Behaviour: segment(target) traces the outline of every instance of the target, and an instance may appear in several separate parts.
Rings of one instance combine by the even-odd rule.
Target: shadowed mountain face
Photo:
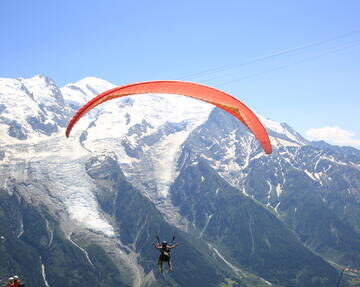
[[[199,237],[205,238],[210,242],[212,251],[219,251],[232,261],[231,262],[261,276],[268,281],[286,286],[315,286],[321,286],[334,280],[336,275],[331,268],[324,261],[307,250],[290,230],[271,213],[253,200],[239,193],[237,189],[233,188],[220,177],[202,160],[197,165],[192,165],[183,170],[173,186],[172,198],[174,203],[179,205],[181,214],[195,223],[196,229],[200,230]],[[296,280],[301,274],[302,280]],[[304,261],[309,263],[303,265]]]
[[[336,286],[339,265],[360,268],[360,151],[352,148],[331,146],[323,142],[309,142],[289,126],[260,117],[270,135],[274,150],[272,155],[265,155],[253,135],[237,120],[226,113],[209,105],[183,97],[170,95],[134,96],[113,101],[92,111],[80,120],[69,140],[64,135],[66,124],[79,107],[97,94],[113,87],[110,83],[91,77],[59,89],[51,79],[41,76],[30,79],[0,79],[0,237],[0,279],[16,273],[30,286],[71,286],[84,283],[89,286],[266,286],[289,287]],[[181,245],[173,251],[174,272],[160,274],[156,265],[158,253],[151,245],[157,235],[163,240],[170,240],[174,234]],[[344,280],[350,286],[350,274],[345,274]]]

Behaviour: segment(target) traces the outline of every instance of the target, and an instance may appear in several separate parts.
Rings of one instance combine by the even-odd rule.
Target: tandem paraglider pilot
[[[175,248],[178,244],[176,243],[172,244],[174,245],[170,245],[166,242],[168,241],[164,241],[160,244],[153,243],[154,247],[161,252],[158,260],[158,264],[160,268],[160,271],[162,274],[163,270],[163,262],[167,262],[168,263],[169,271],[172,271],[173,269],[171,259],[171,249]]]

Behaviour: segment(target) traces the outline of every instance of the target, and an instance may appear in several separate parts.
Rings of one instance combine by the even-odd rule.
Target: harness
[[[169,261],[170,257],[170,248],[166,247],[162,247],[160,250],[161,254],[160,256],[162,261]]]

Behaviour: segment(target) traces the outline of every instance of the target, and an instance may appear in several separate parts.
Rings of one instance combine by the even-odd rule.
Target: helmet
[[[16,274],[13,278],[16,280],[20,279],[19,278]]]
[[[15,279],[13,277],[8,277],[10,278],[7,280],[12,281]]]
[[[167,241],[163,241],[162,244],[163,245],[167,245],[169,243]]]

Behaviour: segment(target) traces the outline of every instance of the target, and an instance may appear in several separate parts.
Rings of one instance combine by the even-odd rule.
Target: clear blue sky
[[[321,128],[327,126],[336,126],[355,133],[352,144],[360,147],[360,85],[360,0],[304,0],[300,1],[276,0],[250,1],[232,0],[122,0],[113,1],[67,0],[58,1],[40,0],[1,0],[0,5],[0,77],[30,77],[41,73],[53,79],[60,86],[91,76],[99,77],[119,85],[132,82],[160,79],[181,79],[200,82],[225,90],[265,116],[281,122],[286,122],[302,133],[312,128]],[[296,51],[256,61],[252,60],[297,47],[303,47]],[[224,67],[219,73],[210,73],[213,69]]]

